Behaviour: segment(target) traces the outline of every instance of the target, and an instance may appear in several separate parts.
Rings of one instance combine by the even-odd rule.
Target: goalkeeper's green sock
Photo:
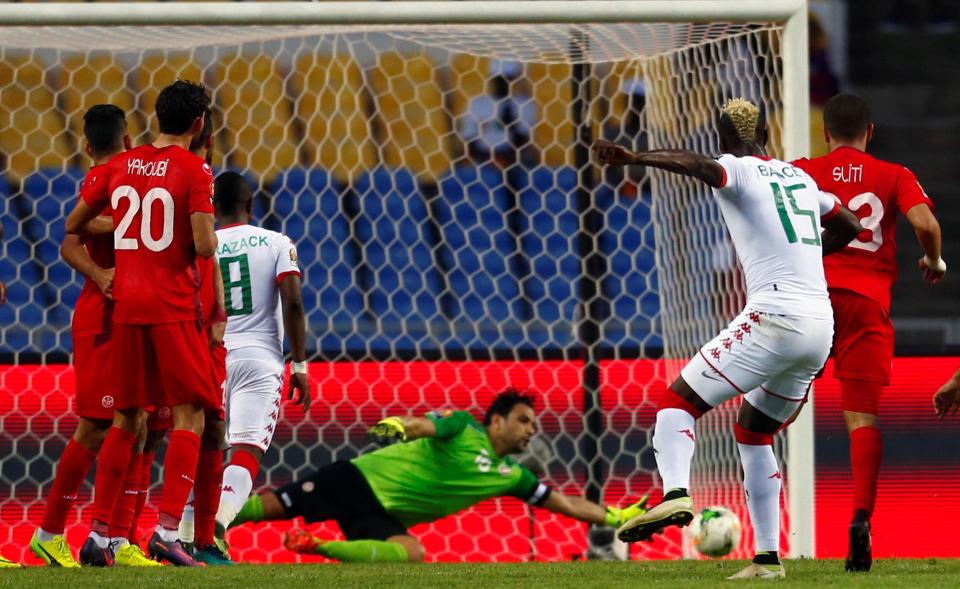
[[[409,560],[406,549],[400,544],[394,542],[371,540],[355,540],[353,541],[335,541],[323,543],[317,546],[317,553],[329,558],[344,562],[404,562]]]
[[[264,512],[263,503],[260,495],[253,495],[245,502],[240,511],[230,524],[231,527],[250,522],[256,523],[264,520]]]

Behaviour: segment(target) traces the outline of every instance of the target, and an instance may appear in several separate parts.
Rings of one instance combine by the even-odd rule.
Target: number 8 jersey
[[[224,342],[228,352],[240,348],[256,347],[271,351],[282,359],[283,328],[278,285],[285,276],[293,273],[300,274],[296,248],[289,238],[283,234],[246,224],[225,226],[217,231],[218,241],[217,257],[220,265],[225,291],[225,303],[228,319]]]
[[[211,168],[200,158],[177,145],[160,148],[144,145],[114,156],[105,166],[104,174],[94,183],[84,186],[81,196],[96,212],[111,206],[114,224],[115,274],[113,290],[115,305],[113,320],[118,323],[148,325],[201,319],[202,313],[199,297],[199,277],[190,216],[195,213],[213,214]]]
[[[821,192],[816,183],[801,169],[773,158],[750,156],[740,158],[726,153],[717,160],[724,170],[723,185],[714,192],[744,273],[747,289],[747,306],[759,311],[775,314],[832,319],[833,315],[825,282],[820,234],[821,218],[838,213],[839,205],[832,197]]]
[[[891,299],[891,290],[897,276],[896,251],[896,210],[905,215],[914,206],[921,205],[934,206],[912,172],[905,167],[877,159],[857,149],[843,146],[819,158],[798,160],[793,164],[803,169],[816,180],[821,189],[836,196],[840,203],[854,212],[865,229],[857,238],[840,251],[824,259],[828,287],[852,291],[876,301],[889,312]]]

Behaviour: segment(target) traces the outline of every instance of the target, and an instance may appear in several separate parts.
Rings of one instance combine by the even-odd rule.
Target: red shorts
[[[835,333],[832,354],[835,360],[835,376],[839,379],[859,380],[881,385],[889,384],[894,346],[894,330],[887,311],[876,301],[852,292],[838,289],[830,291],[835,320]],[[875,413],[879,400],[877,391],[882,390],[882,386],[844,387],[842,403],[844,410]],[[871,398],[853,398],[865,395]]]
[[[96,335],[74,336],[74,363],[76,398],[76,413],[81,417],[96,420],[112,420],[116,397],[114,393],[114,381],[110,376],[114,374],[110,332]]]
[[[212,395],[219,400],[218,408],[206,408],[207,419],[215,419],[221,421],[225,420],[224,391],[224,386],[226,378],[226,348],[222,345],[210,349],[210,367]],[[170,406],[160,406],[150,412],[147,422],[148,431],[162,431],[172,428],[172,418]]]
[[[197,322],[186,321],[149,325],[115,324],[113,330],[113,344],[115,352],[115,368],[118,375],[116,408],[156,408],[192,405],[208,409],[218,409],[222,401],[211,390],[211,373],[207,338]]]

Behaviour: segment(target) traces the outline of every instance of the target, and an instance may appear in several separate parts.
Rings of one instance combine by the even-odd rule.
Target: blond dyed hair
[[[739,138],[746,144],[751,144],[756,142],[757,129],[759,120],[760,112],[759,108],[751,102],[743,98],[734,98],[727,101],[722,107],[722,113],[728,116],[733,123]]]

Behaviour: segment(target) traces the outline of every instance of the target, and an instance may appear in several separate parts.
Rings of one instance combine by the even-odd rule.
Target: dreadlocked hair
[[[741,98],[734,98],[727,101],[722,107],[722,112],[728,116],[733,123],[739,138],[746,144],[753,144],[756,140],[757,128],[759,120],[760,112],[759,108],[748,100]]]

